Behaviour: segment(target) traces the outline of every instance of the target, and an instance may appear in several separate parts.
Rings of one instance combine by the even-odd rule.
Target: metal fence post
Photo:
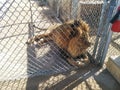
[[[96,57],[97,52],[100,39],[100,34],[102,29],[104,25],[103,22],[105,18],[104,15],[105,17],[106,12],[106,8],[108,4],[108,0],[104,0],[104,5],[103,3],[102,10],[100,20],[98,30],[96,39],[94,48],[93,53],[92,57],[93,56],[95,59]]]
[[[109,36],[110,30],[109,31],[110,25],[109,27],[110,20],[112,17],[113,11],[116,4],[116,0],[111,0],[110,3],[109,11],[108,12],[106,22],[103,28],[104,31],[102,35],[99,48],[97,58],[96,57],[97,61],[99,59],[100,62],[99,62],[101,66],[102,66],[107,53],[108,48],[110,40],[110,38],[112,35],[111,36],[112,32]],[[108,37],[109,37],[109,38],[108,39]]]
[[[72,19],[76,19],[77,18],[77,14],[79,2],[79,0],[72,0],[72,4],[71,8],[72,6],[71,17]]]
[[[58,18],[60,14],[60,10],[61,0],[56,0],[57,4],[57,16],[56,17]]]
[[[109,45],[111,41],[112,35],[114,33],[111,31],[111,25],[109,25],[109,27],[108,27],[107,40],[106,40],[106,44],[105,45],[104,51],[102,57],[101,57],[101,61],[100,62],[101,65],[103,65],[105,58],[107,54],[108,48],[109,48]],[[111,13],[108,14],[111,15],[111,13],[113,13],[112,15],[114,14],[113,11],[115,10],[115,7],[117,7],[117,5],[119,5],[120,4],[120,0],[118,0],[118,3],[117,3],[117,0],[114,0],[114,2],[111,3],[113,5],[111,5],[110,10],[112,10]],[[107,29],[107,25],[106,25],[106,29],[105,30]],[[112,18],[108,18],[108,20]],[[116,5],[117,4],[117,5]]]

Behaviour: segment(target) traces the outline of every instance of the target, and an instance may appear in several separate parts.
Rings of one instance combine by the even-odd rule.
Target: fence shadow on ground
[[[99,69],[101,68],[93,65],[89,65],[88,67],[78,70],[76,70],[76,73],[72,75],[70,75],[63,80],[54,85],[49,88],[47,86],[45,90],[73,90],[71,89],[80,90],[96,90],[94,89],[102,90],[100,89],[105,90],[119,90],[120,88],[119,84],[116,81],[109,72],[105,69],[102,70],[103,71],[98,71],[102,69]],[[83,82],[85,83],[80,86],[81,82],[82,84]],[[92,76],[92,80],[91,78]]]
[[[76,87],[90,77],[96,73],[100,68],[95,66],[91,64],[86,67],[75,70],[77,72],[75,74],[71,75],[69,73],[63,74],[68,76],[63,80],[54,85],[50,87],[46,87],[46,89],[44,90],[71,90]],[[86,87],[90,90],[92,90],[90,86],[88,86]]]

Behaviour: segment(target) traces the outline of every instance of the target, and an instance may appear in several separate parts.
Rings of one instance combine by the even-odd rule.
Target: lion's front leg
[[[85,63],[81,62],[82,61],[77,61],[72,58],[67,58],[67,61],[72,65],[77,67],[81,67],[85,66]]]
[[[87,53],[84,53],[82,59],[83,57],[83,61],[85,64],[89,64],[90,62],[89,58],[88,57]]]
[[[80,55],[76,60],[77,61],[83,62],[85,64],[89,64],[90,62],[89,58],[88,57],[87,53],[84,53]]]
[[[79,67],[83,67],[89,64],[90,62],[88,57],[86,53],[85,53],[83,54],[82,54],[78,57],[74,59],[71,57],[72,58],[67,58],[67,60],[71,65]]]

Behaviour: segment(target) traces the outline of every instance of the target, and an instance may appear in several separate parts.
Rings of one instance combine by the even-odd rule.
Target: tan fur
[[[56,27],[51,28],[49,31],[49,33],[43,34],[38,35],[28,40],[28,42],[29,44],[35,42],[33,41],[39,42],[39,44],[47,42],[51,40],[55,42],[57,46],[66,51],[74,58],[86,52],[86,49],[90,46],[89,35],[89,25],[85,22],[82,20],[72,20],[70,21],[65,23],[61,25],[59,25]],[[70,57],[69,59],[66,60],[70,61]],[[43,39],[43,41],[39,41],[42,39]],[[76,24],[75,26],[72,24]],[[77,62],[72,61],[75,63]],[[71,35],[74,34],[73,36]]]

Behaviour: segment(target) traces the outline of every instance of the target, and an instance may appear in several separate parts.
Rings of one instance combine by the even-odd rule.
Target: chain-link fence
[[[120,41],[119,37],[120,39],[120,34],[119,33],[115,33],[115,31],[112,36],[112,40],[109,46],[108,53],[107,52],[107,57],[106,58],[109,58],[110,56],[114,56],[118,55],[119,57],[120,53]],[[107,60],[108,59],[106,59],[106,60]]]
[[[49,42],[49,44],[46,44],[40,47],[39,49],[34,45],[31,46],[26,44],[26,41],[31,37],[40,33],[45,33],[50,26],[60,24],[67,21],[71,19],[76,19],[81,18],[87,22],[90,26],[90,30],[91,42],[92,44],[90,48],[88,48],[88,51],[91,58],[93,59],[95,58],[91,56],[94,54],[94,49],[96,37],[102,10],[103,0],[75,0],[78,1],[72,0],[0,0],[0,88],[6,90],[24,89],[28,86],[28,90],[37,90],[38,88],[41,90],[50,89],[48,90],[53,90],[53,86],[67,77],[76,73],[71,70],[77,69],[75,68],[77,67],[72,66],[61,57],[60,54],[58,47],[53,44],[54,43]],[[118,48],[120,46],[115,44],[119,42],[119,40],[118,42],[119,35],[115,36],[112,41],[112,45]],[[64,74],[64,72],[68,72],[68,71],[72,71],[67,74],[69,75]],[[89,73],[86,71],[81,75],[85,76],[85,73]],[[33,80],[32,78],[28,79],[25,79],[28,77],[33,77]],[[40,78],[36,77],[38,76],[42,76]],[[93,68],[89,68],[90,71]],[[76,79],[78,78],[73,77]]]
[[[97,53],[97,58],[96,56],[97,61],[99,59],[101,64],[105,63],[104,62],[105,59],[107,62],[108,58],[109,57],[113,55],[120,55],[119,48],[120,48],[119,45],[120,47],[119,42],[119,33],[113,32],[112,33],[111,28],[112,24],[110,24],[110,21],[115,13],[116,13],[117,9],[118,5],[119,7],[119,3],[120,1],[119,0],[115,0],[115,1],[106,2],[103,6],[104,10],[103,8],[101,19],[101,22],[99,23],[100,25],[98,29],[98,35],[96,39],[96,43],[97,42],[95,46],[95,52],[94,54]],[[96,48],[99,48],[98,51]],[[115,41],[116,39],[116,43]],[[106,55],[107,53],[107,57]],[[96,46],[97,44],[97,47]]]

